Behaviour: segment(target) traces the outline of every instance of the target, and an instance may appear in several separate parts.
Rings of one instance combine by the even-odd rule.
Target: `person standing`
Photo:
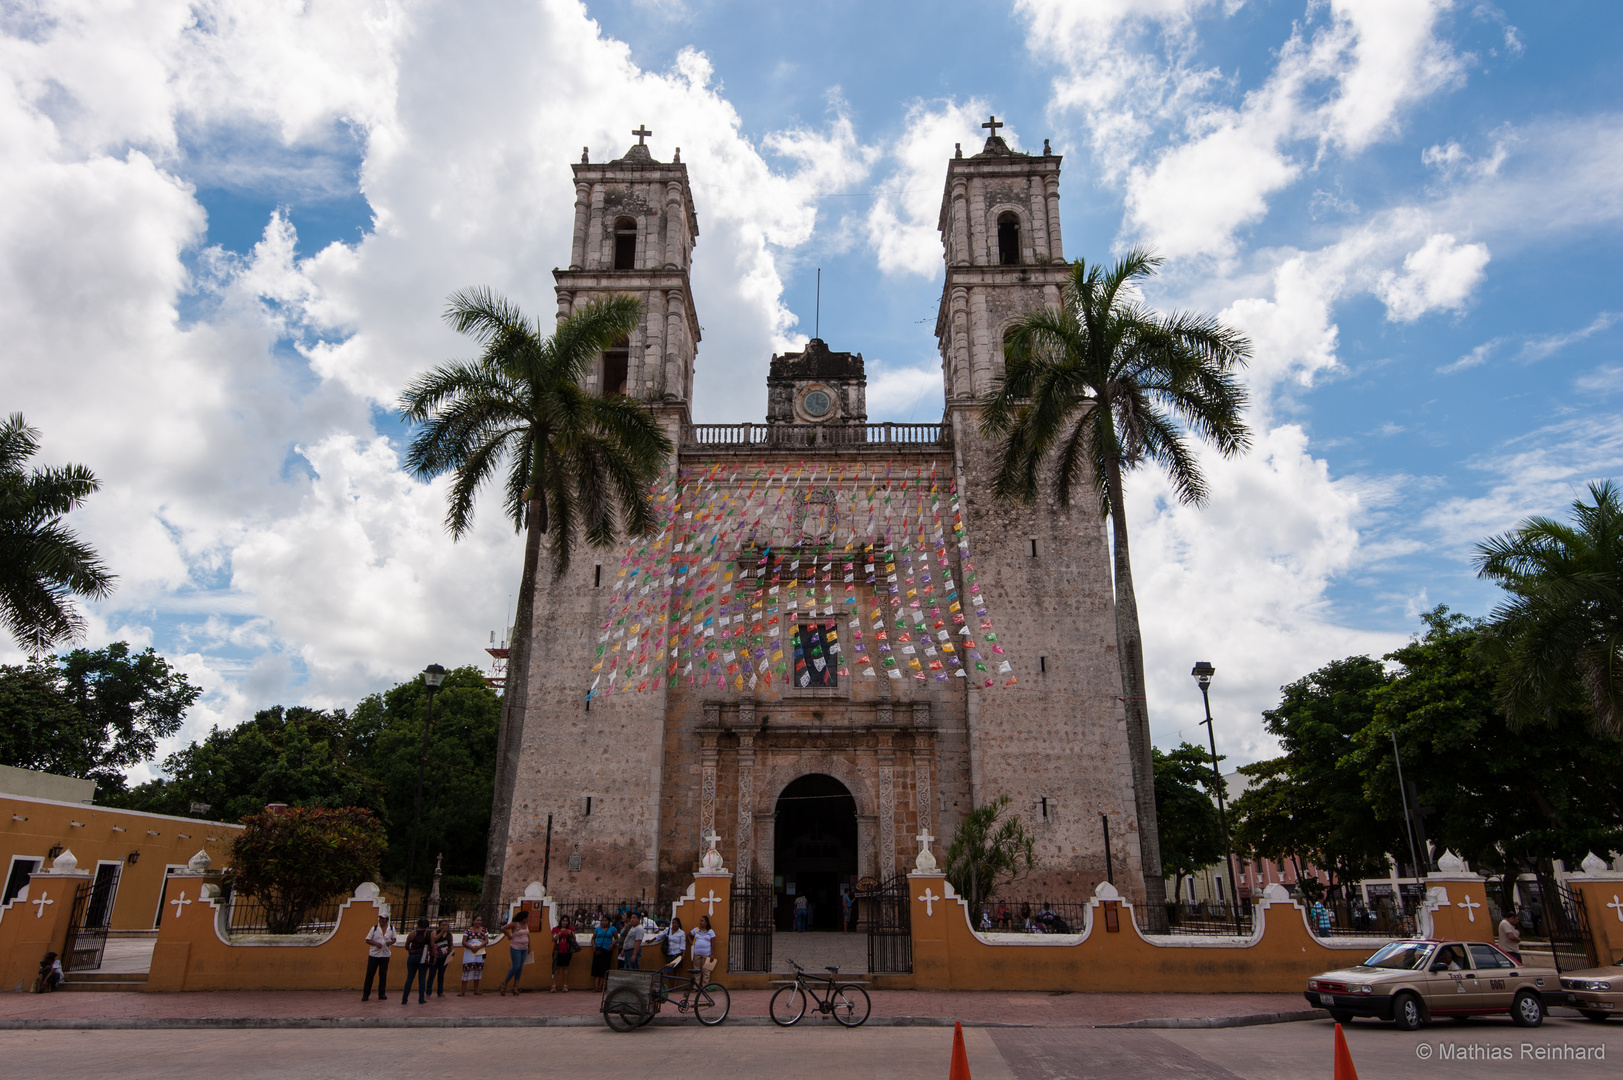
[[[694,966],[700,970],[697,985],[701,988],[708,984],[716,964],[713,944],[716,934],[712,928],[709,915],[700,915],[696,929],[691,934],[692,949]]]
[[[1502,919],[1497,928],[1496,946],[1520,965],[1522,961],[1520,950],[1521,936],[1520,925],[1521,921],[1519,913],[1513,912]]]
[[[601,992],[605,989],[607,973],[613,961],[616,932],[607,914],[603,913],[600,905],[597,924],[593,932],[593,954],[591,964],[594,991]]]
[[[842,915],[842,921],[844,932],[849,933],[854,925],[854,898],[849,888],[844,888],[841,893]]]
[[[433,960],[433,945],[434,933],[427,918],[421,916],[417,921],[416,929],[409,935],[406,942],[407,956],[407,972],[401,1005],[407,1005],[414,979],[418,983],[419,1004],[426,1004],[428,979]]]
[[[397,935],[390,925],[390,916],[386,913],[380,913],[376,925],[370,928],[365,938],[368,948],[368,955],[362,1001],[370,1000],[374,976],[377,978],[378,998],[381,1003],[387,996],[386,984],[388,967]]]
[[[562,992],[568,993],[569,989],[567,984],[570,962],[574,953],[578,947],[572,922],[569,916],[562,916],[560,924],[552,930],[553,946],[552,984],[550,992],[559,992],[561,983]]]
[[[500,928],[500,932],[508,935],[511,966],[500,987],[500,994],[504,996],[508,993],[508,984],[511,983],[513,995],[519,994],[519,982],[529,953],[530,945],[529,910],[521,907],[512,917],[511,921]]]
[[[438,997],[444,997],[444,982],[446,970],[454,943],[454,939],[449,920],[441,918],[434,933],[432,951],[432,962],[428,977],[429,992]]]
[[[642,942],[646,931],[641,917],[633,914],[628,917],[627,927],[621,938],[620,944],[622,969],[634,970],[640,967],[640,957]]]
[[[481,996],[481,983],[485,962],[486,949],[490,936],[483,924],[482,917],[475,915],[462,937],[463,958],[460,990],[458,996],[464,996],[471,982],[475,996]]]
[[[794,900],[793,911],[794,928],[795,932],[804,932],[807,928],[809,912],[809,904],[808,897],[803,893]]]
[[[666,962],[662,966],[662,971],[669,971],[678,969],[687,951],[688,940],[680,918],[673,918],[668,928],[659,931],[651,938],[645,937],[645,945],[663,941],[663,953]]]

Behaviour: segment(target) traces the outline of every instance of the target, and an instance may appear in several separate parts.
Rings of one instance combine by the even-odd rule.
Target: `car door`
[[[1470,961],[1463,944],[1451,943],[1440,946],[1433,956],[1426,974],[1427,998],[1428,1008],[1435,1014],[1445,1014],[1469,1011],[1473,1008],[1475,973],[1471,970]]]
[[[1477,976],[1474,991],[1474,1007],[1480,1010],[1509,1010],[1515,991],[1522,981],[1511,977],[1511,972],[1517,970],[1512,961],[1489,944],[1473,943],[1468,946]]]

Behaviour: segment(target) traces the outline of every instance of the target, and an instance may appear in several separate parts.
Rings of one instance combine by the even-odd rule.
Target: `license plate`
[[[1318,993],[1317,999],[1321,1005],[1332,1005],[1334,1002],[1334,995],[1323,993]]]

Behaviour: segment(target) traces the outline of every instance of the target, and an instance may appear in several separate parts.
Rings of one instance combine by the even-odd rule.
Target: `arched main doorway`
[[[842,911],[840,887],[850,888],[856,879],[858,860],[857,806],[851,792],[839,780],[824,774],[807,774],[788,784],[779,796],[776,807],[774,864],[778,887],[776,923],[780,930],[792,929],[794,904],[801,895],[808,899],[810,929],[839,930]]]

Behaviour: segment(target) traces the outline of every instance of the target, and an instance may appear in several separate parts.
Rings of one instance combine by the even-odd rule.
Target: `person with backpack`
[[[374,976],[377,980],[379,1002],[385,1001],[388,995],[386,987],[387,975],[393,947],[397,940],[397,935],[390,925],[390,916],[385,912],[379,914],[377,924],[370,928],[365,938],[368,948],[368,958],[363,990],[362,1002],[370,1000]]]
[[[406,942],[407,956],[407,972],[401,1005],[407,1004],[414,978],[418,982],[419,1004],[426,1003],[429,972],[433,964],[433,951],[434,933],[427,918],[421,916],[417,921],[416,929],[409,935]]]

